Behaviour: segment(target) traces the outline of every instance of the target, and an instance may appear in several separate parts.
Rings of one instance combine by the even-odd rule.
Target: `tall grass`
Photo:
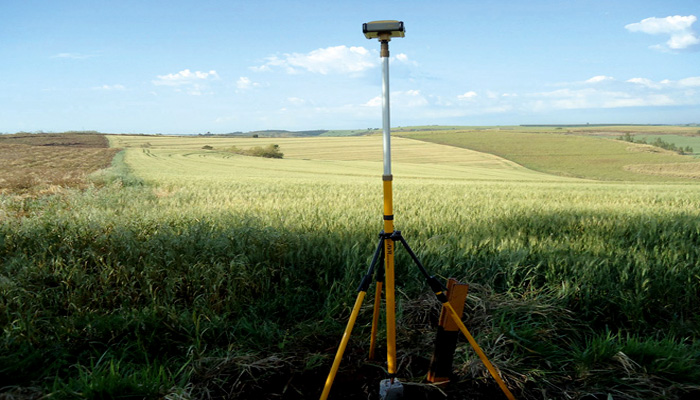
[[[0,230],[0,387],[37,387],[44,395],[99,399],[119,392],[146,398],[226,396],[226,376],[251,376],[247,381],[233,381],[241,395],[277,390],[275,379],[263,383],[267,364],[293,377],[308,372],[313,379],[297,398],[316,396],[334,351],[355,296],[355,290],[373,252],[381,222],[381,178],[361,175],[290,173],[284,176],[261,169],[197,169],[176,154],[133,148],[124,157],[136,179],[113,179],[103,188],[33,199],[2,198]],[[581,396],[603,390],[622,398],[674,396],[696,383],[700,350],[694,340],[700,330],[697,311],[700,306],[700,187],[693,185],[662,185],[402,179],[395,177],[395,223],[431,272],[445,278],[451,275],[473,285],[466,318],[478,339],[524,397],[535,397],[546,387],[553,393]],[[424,322],[415,304],[428,289],[405,253],[396,252],[402,337],[411,337],[417,319]],[[474,357],[461,346],[457,362],[461,375],[481,376]],[[255,160],[257,167],[288,160]],[[356,330],[360,342],[368,327],[362,323]],[[626,374],[627,380],[611,376],[610,370]]]

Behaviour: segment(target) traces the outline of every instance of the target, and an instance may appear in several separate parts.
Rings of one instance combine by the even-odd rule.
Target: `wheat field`
[[[38,198],[0,197],[0,322],[4,330],[0,348],[1,393],[16,397],[28,392],[55,398],[106,398],[118,395],[152,399],[237,398],[314,398],[320,393],[361,278],[372,255],[382,223],[381,140],[376,137],[261,139],[147,136],[109,136],[112,146],[122,148],[111,168],[91,175],[100,185]],[[610,395],[622,399],[678,399],[697,393],[700,370],[697,311],[700,306],[700,185],[686,182],[608,182],[563,177],[534,171],[493,155],[398,137],[393,145],[395,222],[430,273],[442,280],[452,276],[471,285],[464,321],[518,398],[579,398]],[[397,250],[398,335],[401,378],[428,396],[441,394],[421,384],[431,352],[438,306],[405,251]],[[364,357],[372,306],[363,307],[341,375],[347,377],[334,385],[334,398],[366,398],[383,375],[381,362],[369,366]],[[454,364],[457,382],[445,391],[457,398],[464,393],[489,394],[495,387],[466,343],[460,342]],[[278,144],[283,160],[243,156],[228,149]]]

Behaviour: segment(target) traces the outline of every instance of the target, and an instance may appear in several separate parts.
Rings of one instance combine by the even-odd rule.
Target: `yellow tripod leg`
[[[461,319],[449,302],[446,302],[442,304],[448,311],[459,328],[484,364],[503,392],[509,400],[516,400],[507,387],[495,368],[490,362],[484,353],[461,320]]]
[[[393,379],[396,374],[396,334],[395,289],[394,254],[395,243],[393,239],[386,237],[384,241],[385,281],[386,305],[387,354],[387,364],[389,377]],[[383,182],[384,206],[384,234],[388,235],[394,234],[393,211],[392,175],[383,175]]]
[[[326,400],[328,396],[335,377],[339,368],[342,357],[349,341],[351,332],[355,323],[366,293],[365,291],[360,291],[357,298],[347,325],[337,352],[330,372],[325,384],[324,389],[319,400]]]
[[[368,355],[369,360],[374,360],[375,355],[376,343],[376,338],[378,327],[381,302],[381,297],[383,282],[377,280],[376,285],[373,319],[372,324],[370,345],[369,356]]]
[[[387,365],[389,377],[393,379],[397,372],[396,339],[396,319],[395,290],[394,267],[394,241],[390,239],[385,239],[385,281],[386,287],[385,291],[386,295],[386,323],[387,345]]]

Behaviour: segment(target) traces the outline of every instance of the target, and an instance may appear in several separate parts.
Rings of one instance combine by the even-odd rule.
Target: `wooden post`
[[[427,376],[427,380],[432,383],[448,382],[452,371],[454,354],[459,333],[459,328],[452,318],[443,307],[440,317],[435,343],[435,349]],[[455,278],[449,278],[447,286],[447,294],[449,302],[461,318],[468,291],[468,285],[463,283],[459,283]]]

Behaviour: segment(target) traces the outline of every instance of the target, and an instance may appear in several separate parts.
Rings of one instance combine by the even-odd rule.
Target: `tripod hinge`
[[[448,298],[445,292],[435,292],[435,294],[438,300],[441,304],[448,302]]]
[[[447,290],[438,279],[431,275],[427,280],[427,281],[432,290],[435,294],[441,304],[447,302],[448,300],[446,293]]]
[[[399,231],[395,231],[388,233],[382,230],[379,235],[380,238],[385,240],[389,239],[393,241],[401,241],[402,237],[401,232]]]
[[[359,292],[367,292],[372,280],[372,273],[368,273],[368,274],[364,276],[357,290]]]

